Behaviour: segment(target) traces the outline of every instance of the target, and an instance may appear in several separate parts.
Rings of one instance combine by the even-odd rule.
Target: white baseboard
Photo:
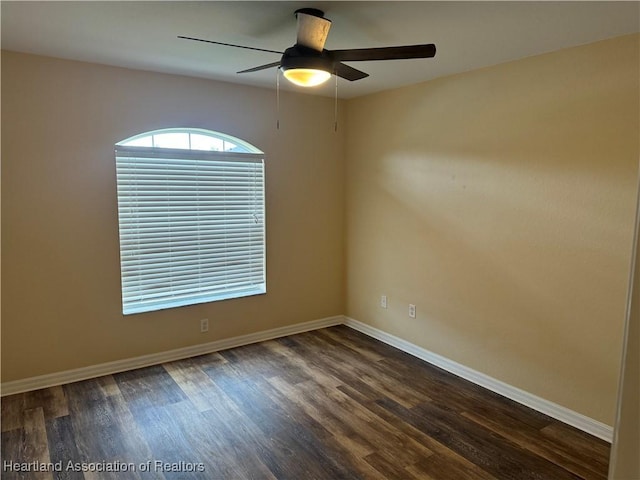
[[[342,324],[345,317],[337,316],[287,326],[192,346],[167,351],[70,370],[2,383],[0,387],[0,391],[2,396],[25,392],[88,379],[177,360],[277,338],[336,325]]]
[[[344,317],[344,324],[369,336],[381,341],[476,384],[533,409],[611,443],[613,436],[613,427],[595,420],[557,404],[512,386],[446,358],[378,329],[348,317]]]
[[[142,356],[8,382],[0,384],[1,396],[15,394],[116,373],[182,359],[313,330],[343,324],[474,383],[611,443],[613,436],[613,428],[569,409],[519,389],[399,338],[373,327],[348,317],[335,316],[216,341]]]

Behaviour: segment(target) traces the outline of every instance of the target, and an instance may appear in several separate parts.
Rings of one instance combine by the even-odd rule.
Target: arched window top
[[[231,152],[246,153],[264,153],[247,142],[232,136],[225,134],[197,128],[168,128],[139,134],[117,143],[118,146],[128,146],[167,149],[177,149],[203,151]]]

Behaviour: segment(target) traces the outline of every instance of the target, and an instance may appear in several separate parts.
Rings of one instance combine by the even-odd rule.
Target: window
[[[264,154],[240,139],[200,129],[166,129],[138,135],[116,144],[116,165],[123,313],[129,314],[266,293],[265,259]]]

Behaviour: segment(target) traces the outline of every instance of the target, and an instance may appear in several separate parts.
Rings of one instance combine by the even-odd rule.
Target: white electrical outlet
[[[201,319],[200,322],[200,329],[201,333],[203,333],[208,332],[209,328],[209,324],[208,319]]]
[[[387,297],[386,295],[382,295],[380,299],[380,307],[386,309],[387,307]]]
[[[412,318],[416,318],[416,306],[412,304],[409,304],[409,317]]]

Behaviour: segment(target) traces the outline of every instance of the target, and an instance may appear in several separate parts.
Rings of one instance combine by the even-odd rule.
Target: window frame
[[[265,155],[263,152],[248,142],[233,136],[219,132],[216,132],[200,128],[189,128],[175,127],[155,130],[138,134],[116,143],[116,148],[120,146],[132,146],[126,145],[148,137],[160,136],[166,134],[183,133],[206,136],[237,145],[241,149],[234,153],[255,153]],[[155,148],[165,150],[167,147],[157,147],[153,145],[154,141],[152,139],[152,146],[143,148]],[[209,150],[189,149],[179,149],[190,151],[209,151]],[[227,150],[210,150],[211,151],[229,151]]]
[[[265,195],[266,181],[264,153],[245,141],[228,135],[201,129],[172,128],[153,131],[139,134],[117,143],[115,147],[117,188],[118,192],[118,216],[119,238],[121,286],[123,313],[125,315],[162,310],[166,309],[256,295],[266,294],[266,200]],[[191,167],[193,171],[193,162],[203,161],[208,163],[203,164],[204,169],[211,171],[217,168],[228,171],[237,170],[242,180],[246,178],[246,182],[240,185],[241,192],[253,192],[239,203],[248,211],[242,210],[244,220],[238,225],[245,225],[245,227],[239,226],[226,220],[217,222],[213,228],[238,234],[249,231],[251,240],[258,237],[262,240],[259,246],[255,250],[260,259],[261,273],[251,268],[245,267],[248,279],[261,277],[261,281],[246,288],[224,289],[229,286],[229,281],[225,284],[215,284],[221,286],[216,292],[208,291],[201,293],[195,292],[187,296],[177,296],[171,299],[171,294],[166,295],[163,299],[154,301],[149,298],[150,292],[145,293],[143,286],[139,288],[140,292],[138,301],[132,300],[131,290],[135,290],[131,285],[136,282],[130,279],[136,275],[128,273],[133,258],[133,263],[144,264],[144,267],[138,267],[142,270],[153,268],[153,262],[147,259],[139,260],[144,255],[131,256],[128,247],[123,246],[129,240],[123,240],[129,232],[129,225],[136,223],[123,218],[134,217],[131,207],[128,202],[133,198],[131,192],[132,187],[128,184],[124,187],[126,174],[121,173],[121,168],[132,168],[120,166],[121,163],[131,162],[134,159],[146,159],[155,164],[164,160],[177,160],[191,163]],[[127,144],[149,136],[177,132],[204,135],[231,143],[236,147],[237,151],[201,150],[193,150],[170,148],[132,146]],[[228,249],[238,248],[248,256],[240,260],[253,265],[254,254],[254,242],[250,241],[252,247],[233,247],[235,240],[228,240],[226,233],[223,241],[207,242],[208,248],[215,250],[222,249],[229,256]],[[200,191],[204,192],[203,196],[212,195],[217,198],[221,198],[220,191],[224,191],[222,198],[225,198],[220,205],[216,204],[218,211],[225,212],[214,214],[226,219],[230,207],[223,207],[227,201],[227,194],[236,192],[235,186],[228,190],[226,184],[223,190],[210,191],[196,183],[195,191],[197,200],[192,201],[200,201]],[[171,265],[164,270],[171,270],[177,261],[171,264],[171,260],[166,260],[165,255],[170,259],[173,254],[171,245],[173,240],[168,240],[165,247],[170,253],[159,254],[163,264]],[[253,216],[260,227],[248,227],[251,202],[260,202]],[[199,229],[205,224],[208,229],[212,223],[210,213],[205,213],[206,221],[202,220],[200,214],[196,215],[198,219],[195,229]],[[196,283],[200,282],[200,278],[206,278],[200,266],[201,259],[198,259],[195,277],[199,279]],[[204,267],[212,268],[211,264],[221,260],[208,253],[210,264],[203,263]],[[157,283],[178,283],[171,275],[169,279],[162,277]],[[144,220],[144,213],[138,213],[135,221],[142,224],[151,220]],[[170,222],[166,220],[168,229],[156,235],[160,238],[165,234],[170,237]],[[167,199],[176,194],[170,190],[171,185],[168,186],[166,195]],[[216,273],[215,277],[229,277],[229,274]],[[216,174],[216,179],[228,177],[223,174]],[[247,240],[237,240],[237,244],[247,244]],[[259,177],[256,183],[251,187],[251,178],[256,182],[255,176]],[[193,178],[199,177],[201,173],[186,176]],[[209,232],[211,236],[218,237],[220,230],[216,230],[216,235]],[[238,168],[230,168],[230,166],[237,162]],[[191,213],[186,214],[190,219],[195,216]],[[140,286],[147,280],[138,280]],[[167,211],[171,211],[171,206],[166,206]],[[195,258],[199,255],[187,253]],[[231,264],[225,256],[224,262]],[[154,173],[153,178],[162,176]],[[138,243],[142,234],[138,233]],[[233,200],[234,205],[237,205],[237,201]],[[171,291],[170,287],[163,290]],[[223,272],[227,272],[225,265]],[[198,236],[198,245],[201,240]],[[166,200],[168,205],[171,200]],[[174,174],[168,174],[169,178]],[[127,201],[121,201],[124,197]],[[157,206],[151,206],[155,210]],[[127,214],[123,212],[128,209]],[[190,244],[195,240],[191,239]],[[196,210],[200,212],[200,207]]]

